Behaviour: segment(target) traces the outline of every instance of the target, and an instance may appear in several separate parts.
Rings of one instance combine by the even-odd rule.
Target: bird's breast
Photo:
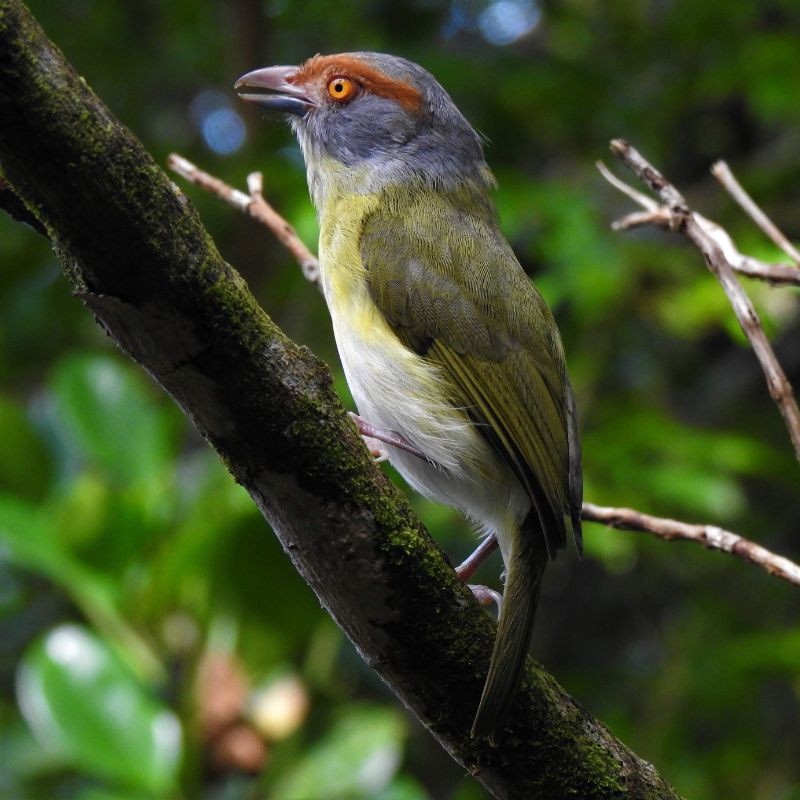
[[[455,407],[450,399],[447,383],[439,367],[407,348],[396,335],[375,303],[369,288],[368,266],[361,263],[360,242],[364,220],[376,208],[377,198],[359,195],[339,202],[321,219],[320,260],[323,287],[332,320],[338,351],[351,393],[361,415],[373,425],[399,433],[423,451],[429,459],[455,474],[476,470],[476,455],[485,448],[464,410]]]

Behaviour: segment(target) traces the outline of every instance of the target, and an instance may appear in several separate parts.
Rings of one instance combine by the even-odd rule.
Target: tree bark
[[[111,338],[170,394],[219,454],[236,480],[246,487],[303,577],[367,662],[448,751],[497,798],[677,798],[655,770],[612,736],[608,729],[572,700],[540,666],[530,661],[507,733],[495,748],[468,735],[492,649],[494,627],[397,491],[374,465],[333,390],[328,369],[306,349],[289,340],[257,304],[239,274],[221,258],[189,201],[71,68],[19,0],[0,0],[0,163],[6,179],[46,228],[69,281]]]

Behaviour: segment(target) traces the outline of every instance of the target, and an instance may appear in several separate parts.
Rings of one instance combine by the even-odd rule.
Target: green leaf
[[[400,764],[406,727],[402,715],[390,708],[364,706],[351,711],[337,722],[326,735],[289,773],[280,783],[273,794],[274,800],[297,800],[301,798],[325,798],[329,800],[355,800],[359,798],[372,799],[387,790]],[[386,796],[391,797],[414,797],[406,793]]]
[[[90,572],[70,554],[64,550],[56,531],[49,518],[38,509],[27,503],[16,498],[0,494],[0,543],[2,554],[15,564],[35,571],[70,591],[76,589],[108,598],[110,586],[99,579],[95,580]]]
[[[67,357],[56,368],[51,386],[57,405],[57,415],[69,440],[81,455],[122,482],[145,478],[167,466],[172,450],[168,415],[155,401],[135,369],[105,355],[80,354]]]
[[[132,789],[161,795],[175,785],[181,752],[181,730],[176,717],[145,690],[114,656],[107,645],[85,628],[74,625],[63,625],[54,629],[28,649],[21,662],[17,678],[17,694],[20,707],[33,732],[47,750],[59,754],[68,762],[90,774],[115,781]]]
[[[131,665],[143,676],[160,677],[163,669],[146,643],[128,623],[119,608],[120,600],[118,585],[106,576],[86,566],[67,550],[58,536],[50,515],[15,498],[0,494],[0,558],[4,558],[16,565],[33,571],[47,578],[63,589],[96,627],[112,640]]]

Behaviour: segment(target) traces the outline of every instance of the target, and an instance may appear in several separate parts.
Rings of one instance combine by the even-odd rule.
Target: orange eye
[[[352,97],[356,90],[356,86],[354,82],[344,77],[337,77],[330,80],[327,86],[328,93],[331,99],[341,102],[346,100]]]

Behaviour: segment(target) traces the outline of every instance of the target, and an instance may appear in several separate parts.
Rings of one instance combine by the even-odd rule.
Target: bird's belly
[[[331,312],[337,345],[347,381],[360,415],[372,425],[401,435],[426,455],[427,461],[400,449],[387,446],[390,461],[411,486],[429,499],[456,507],[480,525],[483,530],[498,532],[502,550],[506,551],[505,533],[524,518],[530,506],[530,500],[514,476],[479,433],[464,410],[456,407],[448,398],[445,381],[439,367],[404,347],[366,293]]]
[[[455,507],[476,522],[484,532],[496,532],[504,560],[507,564],[513,533],[530,510],[530,498],[511,471],[476,430],[465,410],[452,404],[441,369],[404,346],[372,300],[358,245],[364,218],[373,210],[379,198],[367,195],[353,195],[331,203],[331,214],[322,215],[320,237],[320,262],[323,288],[333,324],[337,346],[350,391],[362,417],[374,426],[403,436],[426,456],[426,460],[387,445],[390,462],[415,490],[432,500]]]

